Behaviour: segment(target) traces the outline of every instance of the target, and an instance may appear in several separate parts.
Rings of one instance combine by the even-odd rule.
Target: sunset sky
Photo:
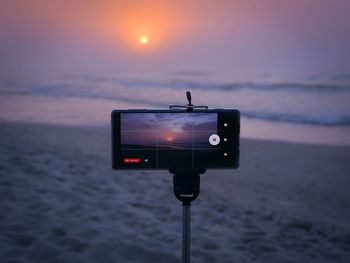
[[[135,144],[151,146],[157,145],[162,146],[171,144],[182,145],[185,147],[192,147],[193,141],[198,147],[204,144],[208,144],[208,134],[212,134],[217,132],[217,113],[199,113],[195,114],[185,113],[170,114],[166,113],[160,113],[156,114],[152,113],[145,114],[129,113],[121,113],[121,129],[122,135],[121,144]]]
[[[231,72],[247,76],[270,74],[277,76],[292,76],[300,74],[310,76],[320,74],[347,75],[350,68],[350,15],[350,0],[301,0],[291,1],[269,0],[263,1],[259,0],[245,1],[236,0],[148,1],[144,0],[134,1],[37,1],[15,1],[2,1],[0,11],[0,59],[1,75],[6,76],[21,74],[68,73],[97,72],[107,74],[125,73],[138,74],[139,72],[153,74],[183,71],[196,72]],[[147,37],[147,43],[142,43],[141,37]]]

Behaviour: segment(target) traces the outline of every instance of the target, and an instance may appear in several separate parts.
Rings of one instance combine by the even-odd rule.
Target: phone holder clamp
[[[183,206],[190,206],[192,201],[194,201],[198,196],[200,192],[200,174],[206,173],[204,168],[202,169],[170,169],[169,172],[173,174],[174,193],[177,199],[182,202]]]
[[[172,110],[186,109],[186,111],[191,112],[195,109],[202,109],[207,110],[208,108],[208,106],[201,105],[197,106],[195,106],[192,104],[192,100],[191,93],[190,91],[186,91],[186,95],[188,102],[188,104],[186,105],[171,105],[168,107]]]

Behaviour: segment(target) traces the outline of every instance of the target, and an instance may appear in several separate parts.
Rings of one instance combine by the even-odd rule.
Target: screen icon
[[[123,163],[126,164],[130,164],[141,163],[141,159],[139,158],[130,158],[126,157],[123,159]]]
[[[212,134],[209,138],[209,142],[211,145],[215,145],[214,146],[219,144],[220,142],[220,137],[216,134]]]

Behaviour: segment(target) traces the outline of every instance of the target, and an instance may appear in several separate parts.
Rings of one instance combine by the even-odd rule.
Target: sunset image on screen
[[[145,114],[135,113],[121,113],[121,154],[124,156],[135,156],[145,159],[154,160],[157,167],[174,165],[178,162],[184,165],[188,164],[193,165],[198,162],[203,162],[203,152],[212,152],[211,161],[215,162],[215,151],[220,147],[210,145],[209,140],[210,135],[217,133],[217,113],[199,113],[195,114],[177,113],[149,113]]]

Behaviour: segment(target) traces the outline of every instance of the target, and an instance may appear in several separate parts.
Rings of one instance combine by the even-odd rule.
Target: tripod
[[[182,240],[182,263],[190,263],[190,232],[191,210],[191,202],[197,198],[200,192],[200,174],[204,173],[206,169],[170,169],[169,172],[173,174],[173,178],[174,192],[176,198],[182,202],[183,210]]]
[[[190,263],[190,232],[191,210],[191,202],[197,198],[200,192],[200,174],[205,173],[205,168],[193,168],[187,169],[175,168],[173,169],[169,169],[169,172],[173,174],[174,193],[177,199],[182,202],[183,210],[182,242],[182,263]],[[191,112],[195,109],[208,109],[208,106],[194,106],[191,102],[191,94],[188,90],[186,93],[188,103],[186,106],[176,105],[170,105],[170,109],[176,110],[177,109],[186,109],[186,111]]]

